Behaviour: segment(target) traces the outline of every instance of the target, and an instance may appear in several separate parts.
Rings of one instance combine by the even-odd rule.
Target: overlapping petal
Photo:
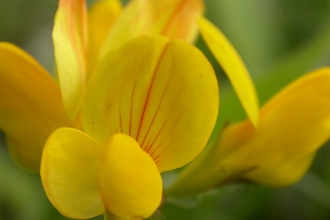
[[[103,213],[104,209],[98,188],[97,177],[101,162],[101,160],[106,148],[84,133],[78,130],[69,128],[61,128],[52,133],[46,143],[42,158],[41,173],[42,183],[48,198],[55,207],[64,215],[70,218],[79,219],[85,219],[94,217]]]
[[[102,52],[102,57],[105,56],[110,49],[115,48],[136,37],[148,34],[160,34],[172,38],[178,38],[190,42],[195,39],[197,32],[197,24],[196,19],[204,12],[204,5],[202,0],[169,0],[165,1],[143,0],[133,0],[126,6],[118,20],[115,24],[108,37]]]
[[[102,198],[107,210],[124,219],[143,219],[152,215],[158,207],[161,201],[162,195],[162,180],[156,165],[151,157],[147,153],[142,150],[137,142],[129,136],[122,134],[115,134],[111,139],[105,155],[99,173],[99,184]]]
[[[146,36],[135,39],[117,50],[111,51],[105,58],[90,80],[85,103],[83,107],[83,122],[85,131],[105,145],[108,141],[110,136],[118,132],[127,134],[137,140],[142,149],[148,153],[155,161],[160,171],[171,170],[186,164],[199,154],[205,145],[213,128],[217,115],[219,100],[218,85],[213,69],[202,53],[191,45],[179,40],[172,40],[159,36]]]
[[[71,121],[75,122],[81,106],[82,99],[84,94],[86,77],[86,61],[87,57],[86,53],[87,41],[87,31],[86,4],[84,0],[60,0],[58,9],[55,18],[53,33],[54,49],[55,57],[64,106],[67,113]]]
[[[121,4],[119,0],[100,0],[94,4],[89,11],[88,16],[88,38],[89,36],[88,43],[88,75],[91,73],[99,60],[99,56],[100,50],[103,45],[106,38],[107,37],[112,26],[117,19],[121,12],[122,8]]]
[[[206,18],[200,17],[198,21],[199,27],[202,35],[209,48],[226,73],[234,88],[247,114],[250,119],[255,127],[257,127],[259,118],[259,113],[258,100],[256,92],[254,86],[247,69],[246,68],[240,57],[232,45],[220,31],[217,27],[216,27],[209,21]]]
[[[69,120],[66,116],[62,103],[59,87],[47,72],[31,57],[23,51],[15,46],[8,43],[0,43],[0,79],[1,83],[0,90],[0,129],[5,132],[8,147],[11,154],[23,167],[38,172],[40,164],[42,150],[48,136],[57,128],[63,126],[70,126]]]

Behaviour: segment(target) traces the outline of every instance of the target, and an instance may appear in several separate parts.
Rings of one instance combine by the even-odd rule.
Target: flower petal
[[[219,97],[217,81],[212,67],[202,53],[191,45],[179,40],[172,40],[159,36],[146,36],[135,39],[117,50],[111,51],[105,58],[90,80],[85,103],[83,109],[83,122],[85,131],[105,145],[113,133],[119,132],[127,134],[137,140],[143,150],[149,153],[155,161],[160,171],[170,170],[184,165],[197,156],[204,147],[214,126],[218,111]]]
[[[99,172],[99,185],[103,202],[106,206],[107,210],[124,219],[143,219],[152,215],[158,207],[161,201],[162,195],[162,180],[156,165],[150,156],[140,148],[139,144],[135,140],[128,136],[123,134],[115,134],[112,138],[108,147]]]
[[[65,109],[71,121],[75,121],[81,107],[82,98],[85,89],[86,67],[86,47],[87,43],[86,18],[86,8],[85,1],[81,0],[60,0],[58,9],[56,14],[53,32],[54,50],[61,91]]]
[[[110,211],[105,210],[104,216],[104,220],[124,220],[124,219],[117,216],[112,213],[108,212]]]
[[[178,38],[190,42],[194,40],[197,34],[197,24],[196,19],[204,12],[204,5],[202,0],[169,0],[165,1],[143,0],[136,0],[130,2],[125,8],[112,29],[107,39],[101,54],[104,58],[108,51],[122,45],[129,40],[142,35],[151,34],[160,34],[172,38]]]
[[[99,56],[100,50],[112,26],[120,14],[122,8],[121,4],[119,0],[101,0],[96,2],[89,11],[88,16],[88,32],[89,36],[88,45],[88,70],[89,75],[93,70],[99,60]]]
[[[317,149],[323,145],[330,137],[330,68],[324,68],[315,71],[299,79],[280,92],[261,109],[260,116],[260,124],[256,130],[250,120],[231,125],[225,129],[220,137],[219,143],[208,149],[185,168],[171,188],[167,191],[167,195],[178,197],[184,197],[191,196],[237,179],[238,178],[248,179],[258,183],[276,187],[290,185],[299,180],[305,173],[313,160]]]
[[[209,48],[212,52],[224,70],[232,84],[247,114],[250,119],[256,128],[258,124],[258,117],[259,113],[258,100],[256,92],[254,86],[247,69],[238,54],[234,48],[226,38],[220,31],[220,30],[211,23],[206,18],[200,17],[198,21],[199,27],[202,35]]]
[[[97,178],[102,156],[105,151],[105,147],[101,145],[96,141],[79,130],[68,128],[61,128],[52,133],[46,143],[42,157],[41,174],[42,183],[48,198],[58,211],[67,217],[71,218],[80,219],[92,218],[103,213],[104,209],[98,189]]]
[[[48,136],[57,128],[63,126],[70,126],[69,120],[65,114],[61,99],[59,87],[47,72],[31,57],[23,51],[12,44],[6,43],[0,43],[0,129],[4,131],[6,135],[7,144],[10,152],[17,162],[26,168],[38,172],[40,164],[42,150]]]
[[[249,167],[255,167],[255,170],[247,173],[244,177],[260,183],[272,186],[282,186],[292,184],[300,179],[307,170],[314,157],[315,151],[325,143],[329,139],[330,135],[330,68],[324,68],[315,71],[301,78],[287,87],[273,98],[261,109],[260,116],[260,124],[258,129],[254,134],[251,124],[247,121],[241,123],[228,128],[224,133],[220,143],[218,155],[224,157],[222,162],[224,167],[232,167],[232,169],[246,169]],[[240,144],[229,140],[248,133],[251,135],[241,138]]]

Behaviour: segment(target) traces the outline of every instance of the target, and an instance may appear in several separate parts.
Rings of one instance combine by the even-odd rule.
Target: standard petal
[[[135,37],[148,34],[160,34],[172,38],[177,38],[185,41],[192,42],[195,38],[197,34],[197,23],[196,19],[204,12],[204,5],[202,0],[169,0],[165,1],[143,0],[130,1],[130,2],[125,8],[112,29],[101,52],[101,57],[104,57],[108,51],[122,45]]]
[[[141,148],[150,154],[155,161],[160,171],[170,170],[185,165],[199,154],[206,144],[214,125],[217,116],[219,100],[218,84],[212,67],[202,53],[191,45],[179,40],[172,40],[159,36],[146,36],[135,39],[117,50],[111,51],[91,77],[85,104],[83,108],[83,123],[87,133],[96,138],[102,143],[107,143],[111,135],[117,132],[128,134],[140,144]]]
[[[235,125],[229,128],[224,132],[223,139],[220,143],[218,155],[223,157],[223,166],[234,169],[245,169],[251,167],[255,167],[254,171],[248,172],[244,177],[256,182],[272,186],[282,186],[292,184],[300,179],[307,170],[314,157],[316,150],[324,144],[329,139],[330,135],[330,68],[322,68],[311,73],[301,78],[287,87],[273,98],[261,109],[260,116],[260,125],[255,133],[251,131],[252,127],[248,121]],[[228,140],[246,134],[247,131],[250,135],[242,139],[240,144]]]
[[[58,210],[62,214],[69,218],[82,219],[92,218],[103,213],[104,209],[99,192],[97,180],[97,174],[99,170],[102,156],[106,148],[84,133],[78,130],[69,128],[61,128],[52,133],[47,141],[45,147],[42,157],[41,168],[41,178],[43,186],[47,196],[51,202]]]
[[[114,134],[106,151],[99,173],[99,185],[103,202],[108,211],[110,211],[123,219],[143,219],[152,215],[158,207],[162,198],[162,180],[156,165],[151,157],[147,153],[142,150],[137,142],[129,136],[122,134]]]
[[[14,159],[25,168],[38,172],[40,164],[42,150],[48,136],[57,128],[63,126],[70,126],[69,120],[65,114],[61,99],[60,91],[58,86],[48,73],[31,57],[23,51],[12,44],[6,43],[0,43],[0,128],[6,135],[7,144],[10,152]]]
[[[54,51],[61,91],[65,109],[71,121],[75,122],[80,109],[85,88],[86,72],[86,48],[87,44],[86,17],[86,8],[85,1],[81,0],[60,0],[58,9],[56,13],[53,33]]]
[[[200,31],[205,41],[217,60],[220,64],[224,70],[232,84],[248,116],[252,122],[255,127],[257,127],[259,114],[258,100],[256,92],[248,71],[245,66],[235,49],[217,27],[216,27],[210,22],[206,18],[200,17],[198,20]]]
[[[99,57],[100,50],[112,26],[117,19],[121,12],[122,8],[121,4],[119,0],[101,0],[96,2],[89,11],[88,16],[88,32],[89,36],[88,43],[88,76],[92,72],[98,61]]]

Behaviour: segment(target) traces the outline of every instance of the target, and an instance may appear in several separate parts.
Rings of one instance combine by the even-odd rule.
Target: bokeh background
[[[330,0],[205,0],[206,8],[206,16],[212,21],[223,31],[240,53],[248,68],[256,85],[261,104],[265,103],[274,94],[290,82],[309,71],[322,66],[330,65]],[[188,220],[253,220],[257,219],[272,220],[330,220],[330,144],[326,145],[320,149],[310,170],[301,181],[292,186],[284,188],[273,188],[257,185],[233,185],[214,190],[197,198],[184,201],[168,201],[152,219]],[[0,0],[0,41],[7,41],[15,44],[27,51],[52,73],[54,69],[54,60],[51,36],[54,16],[58,4],[58,0]],[[3,140],[3,134],[0,134],[0,220],[61,220],[66,218],[62,216],[51,206],[44,193],[41,185],[39,176],[25,171],[20,168],[10,159]],[[215,61],[202,40],[198,38],[196,45],[209,57],[217,73],[221,88],[221,101],[219,117],[215,134],[226,121],[233,122],[241,120],[246,117],[236,97],[221,68]],[[166,181],[172,177],[171,173],[166,173],[165,177]],[[103,219],[101,216],[94,219]]]

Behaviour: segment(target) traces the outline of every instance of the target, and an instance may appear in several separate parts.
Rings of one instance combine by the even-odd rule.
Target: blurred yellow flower
[[[207,149],[181,172],[178,178],[166,193],[170,196],[182,197],[191,196],[228,183],[245,180],[276,187],[289,185],[298,181],[305,173],[313,160],[316,150],[324,144],[330,137],[330,68],[321,68],[310,73],[294,82],[264,105],[258,115],[258,127],[253,119],[238,123],[225,127],[217,142]],[[220,32],[211,23],[204,19],[199,19],[202,34],[215,55],[219,57],[222,50],[232,53],[230,48],[217,43],[223,40]],[[239,67],[242,63],[238,63],[234,70],[246,72],[243,68]],[[234,61],[231,66],[235,65]]]

